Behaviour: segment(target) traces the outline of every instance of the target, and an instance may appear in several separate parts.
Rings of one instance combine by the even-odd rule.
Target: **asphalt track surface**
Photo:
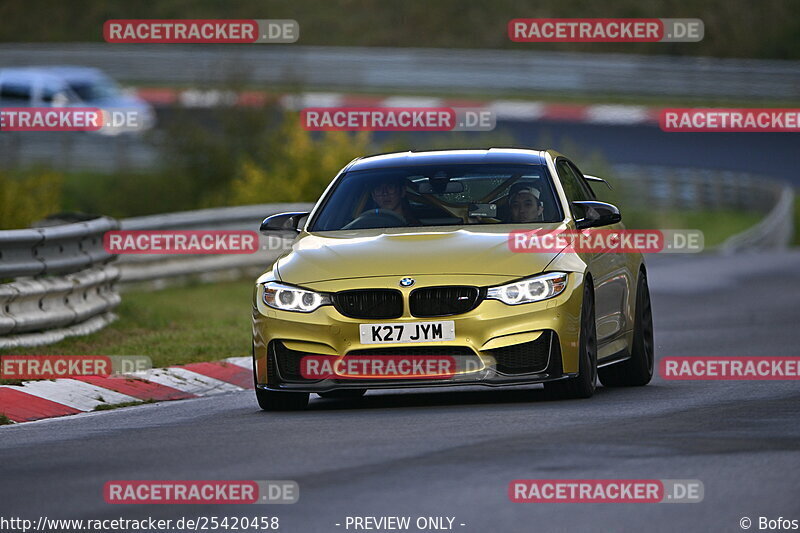
[[[455,531],[473,532],[620,531],[740,531],[739,520],[746,515],[758,531],[758,517],[800,519],[800,381],[666,381],[657,376],[647,388],[600,389],[591,400],[547,401],[538,386],[501,390],[474,388],[455,391],[371,392],[360,402],[313,399],[308,411],[297,413],[261,413],[250,391],[0,427],[0,517],[63,518],[279,516],[282,532],[343,532],[345,516],[455,516]],[[800,251],[732,256],[659,256],[649,260],[657,350],[657,356],[798,356],[800,313]],[[109,505],[102,500],[105,481],[131,479],[290,479],[300,483],[300,501],[292,505],[203,506],[191,505]],[[705,501],[689,504],[519,504],[508,501],[508,482],[522,478],[698,479],[704,483]]]

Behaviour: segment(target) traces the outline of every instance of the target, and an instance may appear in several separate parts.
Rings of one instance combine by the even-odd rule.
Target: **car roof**
[[[20,67],[4,68],[0,69],[0,73],[3,77],[27,79],[39,78],[56,79],[69,81],[105,79],[106,75],[98,69],[92,67],[70,66],[29,66],[27,67]]]
[[[538,165],[545,164],[545,156],[542,150],[509,148],[491,148],[489,149],[471,149],[397,152],[364,157],[355,160],[347,167],[348,171],[409,166],[450,164],[529,164]]]
[[[60,77],[54,74],[44,70],[32,68],[2,68],[0,71],[0,76],[6,80],[27,80],[42,79],[64,83],[64,80]]]
[[[65,65],[67,66],[53,66],[41,67],[46,71],[50,73],[61,77],[70,81],[104,79],[107,77],[101,70],[93,67],[75,66]]]

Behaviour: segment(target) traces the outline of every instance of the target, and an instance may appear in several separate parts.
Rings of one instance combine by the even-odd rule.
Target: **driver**
[[[534,187],[526,184],[519,184],[511,187],[509,194],[509,203],[511,214],[511,221],[517,223],[526,223],[543,221],[543,205],[540,199],[540,191]]]
[[[405,184],[405,180],[401,179],[386,180],[382,181],[372,188],[371,197],[379,209],[391,211],[400,216],[410,225],[420,225],[420,223],[411,211],[410,205],[406,197]]]

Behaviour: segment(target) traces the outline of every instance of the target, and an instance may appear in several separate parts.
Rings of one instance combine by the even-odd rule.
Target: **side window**
[[[42,88],[41,96],[40,97],[42,102],[48,103],[52,103],[54,98],[59,92],[52,87],[47,85]]]
[[[593,200],[594,196],[585,184],[583,179],[567,160],[562,158],[557,160],[556,165],[557,172],[570,205],[570,209],[575,219],[579,219],[585,216],[582,209],[572,205],[572,202],[579,201]]]
[[[566,159],[559,159],[556,164],[556,167],[558,175],[567,197],[570,202],[576,201],[591,200],[593,199],[583,185],[580,179],[570,165]]]
[[[29,104],[31,97],[31,86],[29,83],[16,81],[4,81],[0,87],[0,100],[9,105]]]
[[[580,185],[583,189],[588,195],[588,200],[596,200],[597,197],[590,185],[583,176],[583,174],[577,167],[573,162],[569,162],[569,167],[573,172],[577,179]]]

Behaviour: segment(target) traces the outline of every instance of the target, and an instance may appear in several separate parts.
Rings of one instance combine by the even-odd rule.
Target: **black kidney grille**
[[[410,294],[410,311],[413,316],[420,317],[435,317],[462,314],[475,308],[480,301],[480,291],[477,287],[457,286],[443,286],[439,287],[427,287],[416,289]]]
[[[392,289],[358,289],[356,290],[342,291],[333,295],[333,303],[338,312],[347,317],[362,319],[382,319],[399,318],[403,312],[403,299],[400,291]]]

